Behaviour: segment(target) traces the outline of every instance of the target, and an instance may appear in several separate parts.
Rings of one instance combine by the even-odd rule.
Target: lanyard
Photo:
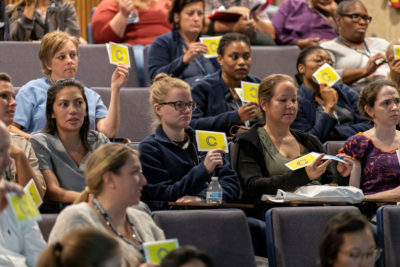
[[[365,55],[369,58],[371,55],[371,53],[367,44],[365,40],[363,42],[365,49],[365,51],[351,46],[348,42],[341,37],[339,36],[337,39],[339,42],[361,54]]]
[[[129,223],[134,232],[135,237],[137,238],[140,244],[141,245],[138,245],[134,242],[128,239],[119,232],[112,222],[110,217],[109,216],[105,211],[97,199],[98,198],[93,198],[93,202],[99,211],[106,221],[106,223],[112,230],[115,234],[127,243],[133,246],[144,256],[144,253],[142,245],[142,240],[136,228],[133,223],[129,220],[129,217],[127,217]]]

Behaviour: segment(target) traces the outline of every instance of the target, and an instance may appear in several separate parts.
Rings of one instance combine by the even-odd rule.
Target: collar
[[[170,140],[163,130],[161,124],[157,126],[157,127],[154,134],[156,140],[163,143],[168,143],[176,145],[173,141]],[[188,127],[190,128],[185,129],[185,134],[187,134],[191,142],[193,142],[195,137],[195,132],[192,128]]]

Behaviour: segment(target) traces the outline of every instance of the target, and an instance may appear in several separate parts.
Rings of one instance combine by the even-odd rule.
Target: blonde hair
[[[154,116],[153,125],[154,127],[158,126],[161,122],[160,118],[154,111],[154,104],[160,104],[164,102],[169,93],[172,88],[181,88],[190,91],[192,87],[188,83],[178,78],[172,77],[164,73],[159,73],[154,79],[152,84],[149,89],[150,89],[150,95],[149,100],[153,108],[153,112]]]
[[[138,158],[139,154],[137,151],[123,144],[119,143],[109,143],[102,146],[94,151],[90,156],[87,162],[85,171],[85,175],[87,183],[87,187],[74,202],[74,204],[82,202],[88,202],[89,198],[89,194],[97,195],[102,190],[103,186],[103,175],[108,172],[119,174],[120,170],[133,155]]]
[[[49,76],[51,74],[51,70],[49,70],[47,66],[50,65],[52,59],[55,55],[60,49],[67,41],[71,41],[75,45],[77,52],[77,56],[79,56],[78,45],[79,45],[79,41],[76,37],[69,34],[65,32],[59,31],[53,31],[53,32],[45,34],[41,40],[39,51],[39,57],[41,61],[42,65],[42,70],[44,74]]]

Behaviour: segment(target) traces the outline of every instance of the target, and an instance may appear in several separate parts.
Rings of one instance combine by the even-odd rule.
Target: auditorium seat
[[[400,266],[400,207],[398,206],[385,205],[379,208],[376,215],[377,219],[377,242],[379,247],[383,249],[383,252],[379,260],[379,266],[383,267],[386,266]]]
[[[42,220],[38,222],[38,224],[44,239],[47,243],[48,239],[48,238],[53,227],[57,218],[58,214],[41,214],[42,218]]]

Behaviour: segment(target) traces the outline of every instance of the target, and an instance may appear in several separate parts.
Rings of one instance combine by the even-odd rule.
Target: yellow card
[[[392,46],[394,47],[394,58],[396,59],[400,59],[400,45],[396,45]]]
[[[201,37],[199,38],[201,43],[205,44],[207,46],[208,50],[207,54],[204,55],[204,57],[209,58],[213,58],[218,56],[217,51],[219,44],[220,40],[222,36],[214,36],[212,37]]]
[[[254,83],[246,82],[242,81],[241,84],[243,92],[243,100],[246,101],[250,102],[254,102],[258,103],[258,91],[259,85],[258,83]]]
[[[242,88],[234,88],[239,97],[242,102],[244,101],[244,97],[243,90]]]
[[[319,154],[311,152],[312,153],[307,154],[289,162],[284,165],[288,167],[288,168],[292,170],[296,170],[307,166],[311,164],[315,161]]]
[[[228,150],[226,135],[224,132],[203,131],[197,130],[196,130],[196,138],[198,149],[198,151],[206,152],[215,149],[221,149],[225,151],[227,154]]]
[[[110,64],[118,65],[120,63],[127,65],[128,67],[132,66],[130,64],[129,50],[127,46],[126,45],[114,43],[110,42],[111,43],[106,44],[109,58],[110,62]]]
[[[178,240],[176,239],[167,239],[167,240],[151,242],[147,242],[143,243],[143,247],[145,255],[146,261],[147,263],[160,264],[162,260],[168,253],[177,248],[179,248]]]
[[[27,219],[39,220],[41,217],[39,212],[30,194],[25,194],[21,197],[19,197],[16,193],[6,194],[8,202],[8,204],[12,206],[11,207],[17,220],[20,221],[29,220]]]
[[[35,184],[33,179],[31,179],[25,187],[24,190],[26,194],[30,194],[36,206],[39,207],[42,203],[43,202],[41,197],[40,196],[39,192]]]
[[[326,63],[320,67],[313,75],[313,79],[316,83],[321,84],[325,83],[326,84],[329,86],[331,86],[335,83],[340,80],[340,77],[336,72],[329,64]]]

